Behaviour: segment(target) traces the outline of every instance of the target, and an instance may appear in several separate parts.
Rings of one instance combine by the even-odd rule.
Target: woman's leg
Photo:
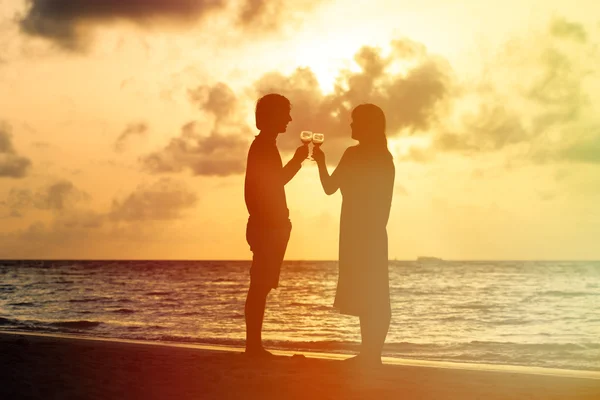
[[[361,332],[362,342],[360,356],[367,362],[372,362],[377,364],[381,364],[381,354],[389,328],[391,317],[391,311],[388,309],[383,312],[364,315],[360,317]]]

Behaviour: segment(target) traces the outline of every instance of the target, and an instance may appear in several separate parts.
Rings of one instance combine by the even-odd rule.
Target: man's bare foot
[[[247,347],[244,354],[250,357],[259,359],[272,358],[276,356],[266,350],[262,347],[251,347],[249,348]]]

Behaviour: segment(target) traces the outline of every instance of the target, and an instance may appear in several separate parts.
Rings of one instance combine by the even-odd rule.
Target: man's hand
[[[293,157],[296,161],[301,162],[305,160],[308,156],[308,145],[302,145],[297,148]]]
[[[316,164],[324,164],[325,162],[325,155],[323,151],[321,150],[320,146],[314,146],[313,149],[312,155],[313,159],[318,163]]]

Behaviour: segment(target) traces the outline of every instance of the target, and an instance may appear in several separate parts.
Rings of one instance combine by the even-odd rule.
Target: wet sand
[[[285,352],[271,360],[256,361],[248,359],[237,349],[152,344],[37,335],[24,335],[0,332],[0,399],[308,399],[454,399],[458,400],[479,399],[491,400],[548,399],[564,400],[577,399],[600,400],[600,380],[597,373],[583,374],[541,374],[533,368],[529,374],[526,368],[490,370],[474,368],[466,369],[458,364],[454,367],[449,363],[418,365],[387,364],[375,370],[365,370],[351,367],[339,360],[339,355],[306,356]]]

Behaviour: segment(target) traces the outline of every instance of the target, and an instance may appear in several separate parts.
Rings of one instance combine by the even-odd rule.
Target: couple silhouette
[[[312,155],[317,164],[321,183],[325,194],[330,195],[340,189],[342,196],[339,243],[339,274],[334,306],[343,314],[359,316],[362,341],[359,354],[345,362],[363,365],[380,365],[382,350],[389,327],[391,316],[389,293],[387,224],[392,200],[395,172],[392,156],[387,147],[385,115],[380,108],[372,104],[361,104],[352,110],[351,137],[358,141],[358,145],[347,148],[331,176],[326,165],[325,154],[319,145],[315,147]],[[276,143],[277,136],[286,131],[288,123],[292,121],[290,101],[284,96],[273,93],[258,99],[255,110],[256,126],[260,131],[249,148],[245,180],[245,199],[249,215],[246,237],[253,255],[250,271],[251,280],[245,307],[246,335],[246,355],[262,359],[273,355],[262,346],[262,327],[267,296],[271,290],[277,288],[282,264],[292,228],[284,187],[297,173],[308,156],[308,145],[301,145],[287,164],[283,165]]]

